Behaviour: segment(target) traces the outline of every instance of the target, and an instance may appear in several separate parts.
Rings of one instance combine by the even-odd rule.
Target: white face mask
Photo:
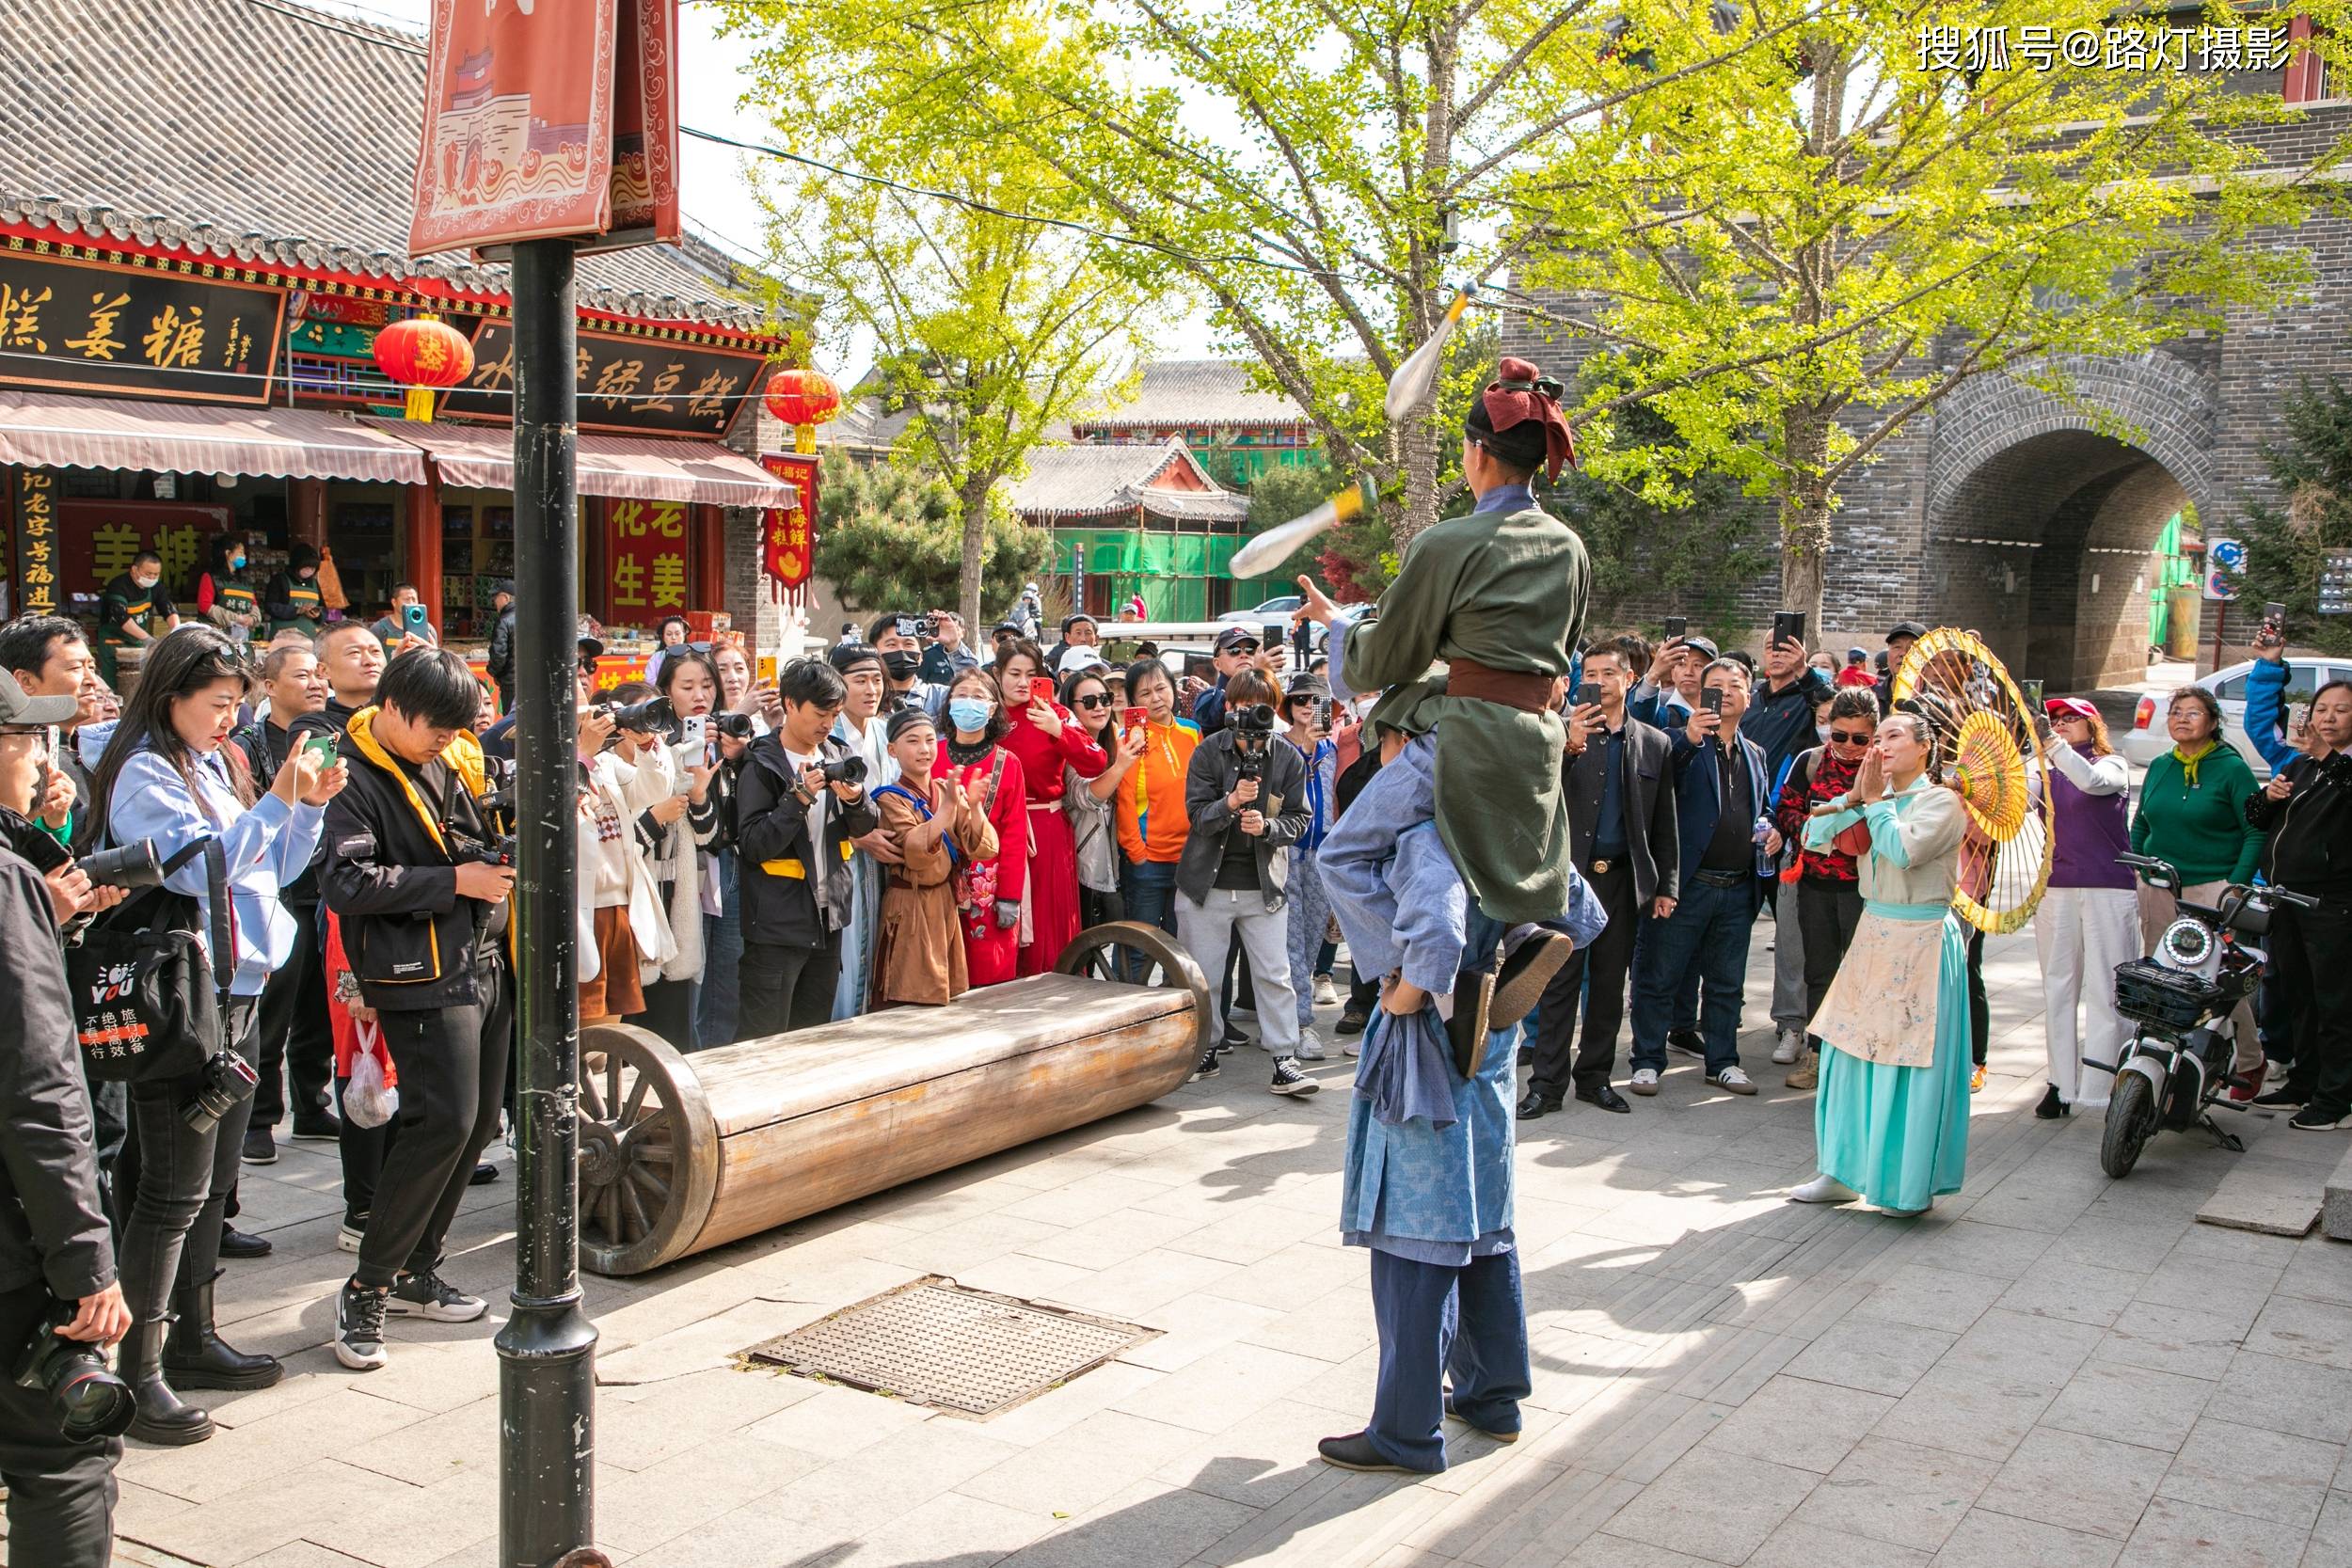
[[[1826,724],[1816,724],[1818,737],[1825,744],[1829,741],[1831,731],[1830,726]]]

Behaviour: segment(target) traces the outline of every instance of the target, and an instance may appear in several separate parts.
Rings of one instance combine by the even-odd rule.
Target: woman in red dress
[[[971,987],[978,988],[1016,977],[1021,906],[1027,875],[1028,813],[1025,771],[1019,757],[1001,743],[1008,729],[994,675],[982,667],[961,671],[951,685],[935,778],[956,780],[995,829],[1000,848],[993,859],[961,863],[953,878]]]
[[[1068,710],[1055,702],[1052,679],[1043,673],[1043,656],[1034,642],[1018,640],[1004,652],[994,667],[1004,710],[1011,722],[1002,743],[1020,760],[1027,786],[1028,912],[1016,972],[1023,975],[1049,973],[1082,925],[1075,844],[1061,803],[1069,774],[1090,781],[1107,768],[1108,757]]]

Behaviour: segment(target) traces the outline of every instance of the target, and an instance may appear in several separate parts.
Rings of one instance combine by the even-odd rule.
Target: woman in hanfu
[[[1819,809],[1806,829],[1805,846],[1820,852],[1835,844],[1857,855],[1864,909],[1851,943],[1810,1029],[1823,1041],[1816,1115],[1819,1176],[1790,1193],[1791,1202],[1843,1203],[1859,1197],[1893,1214],[1919,1213],[1962,1186],[1965,1164],[1971,1064],[1966,924],[1950,908],[1967,821],[1960,798],[1937,782],[1936,741],[1923,718],[1899,711],[1883,721],[1851,792]]]

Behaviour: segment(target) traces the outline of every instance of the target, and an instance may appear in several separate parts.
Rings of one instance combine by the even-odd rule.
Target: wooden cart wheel
[[[1116,921],[1086,928],[1065,947],[1055,967],[1057,973],[1117,983],[1150,984],[1155,966],[1160,988],[1185,990],[1193,997],[1199,1049],[1204,1052],[1221,1038],[1216,993],[1190,954],[1158,927],[1136,921]]]
[[[657,1035],[628,1024],[601,1024],[581,1031],[579,1100],[580,1250],[590,1268],[605,1275],[638,1274],[681,1255],[698,1235],[710,1211],[716,1187],[718,1154],[716,1129],[702,1085],[689,1062]]]

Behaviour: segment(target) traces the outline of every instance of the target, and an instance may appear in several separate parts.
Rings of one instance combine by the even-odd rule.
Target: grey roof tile
[[[1036,523],[1058,517],[1124,512],[1138,506],[1157,515],[1237,520],[1248,515],[1248,498],[1216,487],[1182,441],[1171,439],[1166,443],[1091,445],[1038,448],[1028,454],[1028,472],[1009,483],[1007,496],[1013,509]],[[1209,487],[1205,490],[1155,489],[1151,483],[1172,465],[1180,465]]]

